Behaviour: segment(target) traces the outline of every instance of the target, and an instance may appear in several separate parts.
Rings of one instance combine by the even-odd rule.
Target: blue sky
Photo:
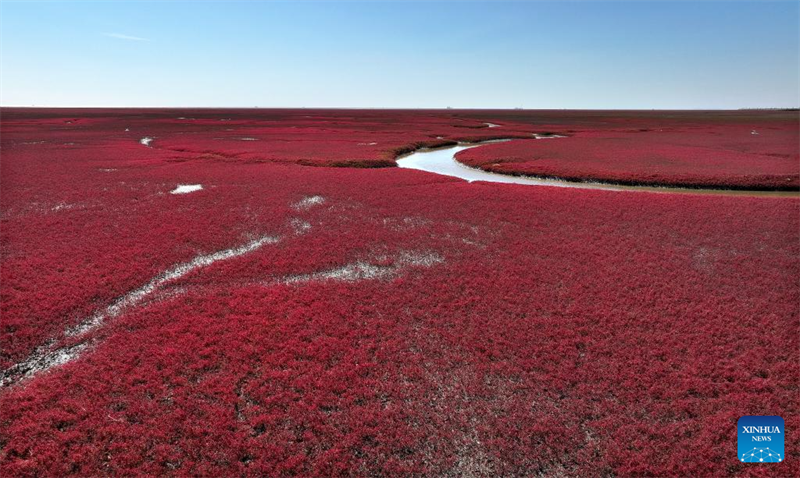
[[[211,2],[167,1],[19,2],[3,0],[0,6],[0,105],[55,106],[353,107],[598,108],[722,108],[799,106],[800,19],[799,2],[510,2]]]

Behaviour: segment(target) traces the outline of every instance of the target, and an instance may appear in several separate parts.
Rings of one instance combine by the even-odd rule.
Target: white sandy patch
[[[73,360],[84,350],[88,347],[89,343],[81,343],[74,345],[53,350],[51,348],[53,343],[49,343],[39,347],[24,361],[14,365],[0,373],[0,388],[4,387],[11,384],[16,381],[27,379],[35,375]]]
[[[436,264],[443,262],[444,259],[438,254],[434,252],[417,251],[402,252],[397,262],[404,266],[421,267],[430,267]]]
[[[154,138],[150,137],[143,137],[145,138],[141,138],[139,142],[143,145],[149,147],[150,147],[150,143],[152,142]]]
[[[278,282],[286,284],[294,284],[315,281],[338,281],[349,282],[361,280],[371,280],[395,277],[404,269],[411,267],[430,267],[435,264],[443,262],[443,258],[434,252],[423,252],[407,251],[401,253],[394,261],[392,265],[375,264],[368,261],[359,261],[329,270],[307,274],[288,276]]]
[[[53,207],[52,206],[51,211],[57,211],[74,208],[76,206],[72,204],[68,204],[64,202],[60,202]]]
[[[296,235],[300,235],[304,234],[309,231],[313,227],[309,222],[296,218],[290,219],[290,224],[294,231]]]
[[[427,226],[433,222],[423,217],[404,217],[399,220],[396,218],[383,218],[383,225],[390,229],[398,231],[406,231]]]
[[[325,198],[316,194],[315,196],[308,196],[293,204],[292,208],[296,210],[307,210],[317,205],[323,204],[325,202]]]
[[[339,281],[352,281],[364,279],[373,279],[387,276],[391,274],[393,269],[360,261],[330,270],[308,274],[285,277],[281,282],[288,284],[300,283],[312,281],[338,280]]]
[[[174,190],[170,191],[170,194],[186,194],[197,191],[202,190],[203,186],[200,184],[195,184],[191,185],[178,185]]]

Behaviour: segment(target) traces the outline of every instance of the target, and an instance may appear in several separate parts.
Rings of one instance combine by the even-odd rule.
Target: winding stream
[[[464,143],[449,147],[430,149],[422,149],[396,159],[398,167],[419,170],[451,177],[456,177],[471,182],[478,181],[539,186],[617,191],[640,191],[671,194],[707,194],[741,196],[794,197],[800,197],[800,192],[794,191],[760,191],[688,188],[678,187],[633,186],[591,182],[577,182],[554,179],[549,179],[526,176],[515,176],[489,172],[476,168],[471,167],[457,161],[455,155],[461,151],[491,143],[505,140],[495,140],[479,143]]]

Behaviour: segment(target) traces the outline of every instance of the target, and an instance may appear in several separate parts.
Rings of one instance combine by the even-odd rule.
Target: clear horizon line
[[[800,109],[800,106],[773,107],[769,106],[758,107],[747,106],[732,108],[711,108],[707,107],[685,108],[562,108],[495,107],[401,107],[385,106],[373,107],[351,106],[122,106],[118,105],[86,106],[61,105],[57,106],[41,105],[0,105],[1,108],[38,109],[189,109],[228,110],[311,109],[346,110],[456,110],[518,111],[522,110],[537,111],[731,111],[754,110],[782,110],[787,111]]]

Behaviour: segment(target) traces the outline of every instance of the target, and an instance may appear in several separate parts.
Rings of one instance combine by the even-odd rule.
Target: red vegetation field
[[[253,110],[249,111],[3,110],[0,173],[0,361],[0,476],[309,476],[332,475],[798,476],[800,447],[794,437],[800,428],[800,313],[800,201],[795,198],[656,194],[473,183],[412,170],[342,166],[389,166],[396,153],[435,142],[496,137],[528,137],[537,132],[569,133],[575,138],[518,143],[552,147],[616,125],[770,123],[776,113],[639,113]],[[787,423],[786,460],[778,465],[742,464],[736,458],[736,422],[741,415],[781,415]],[[189,194],[171,194],[178,184],[203,186]]]
[[[575,181],[597,181],[633,185],[662,185],[709,188],[775,190],[800,190],[800,122],[797,115],[773,114],[769,121],[753,122],[723,122],[712,124],[651,125],[644,121],[640,129],[596,129],[575,132],[572,137],[557,141],[539,141],[535,143],[515,141],[468,150],[459,154],[460,161],[471,166],[498,173],[553,177]]]

